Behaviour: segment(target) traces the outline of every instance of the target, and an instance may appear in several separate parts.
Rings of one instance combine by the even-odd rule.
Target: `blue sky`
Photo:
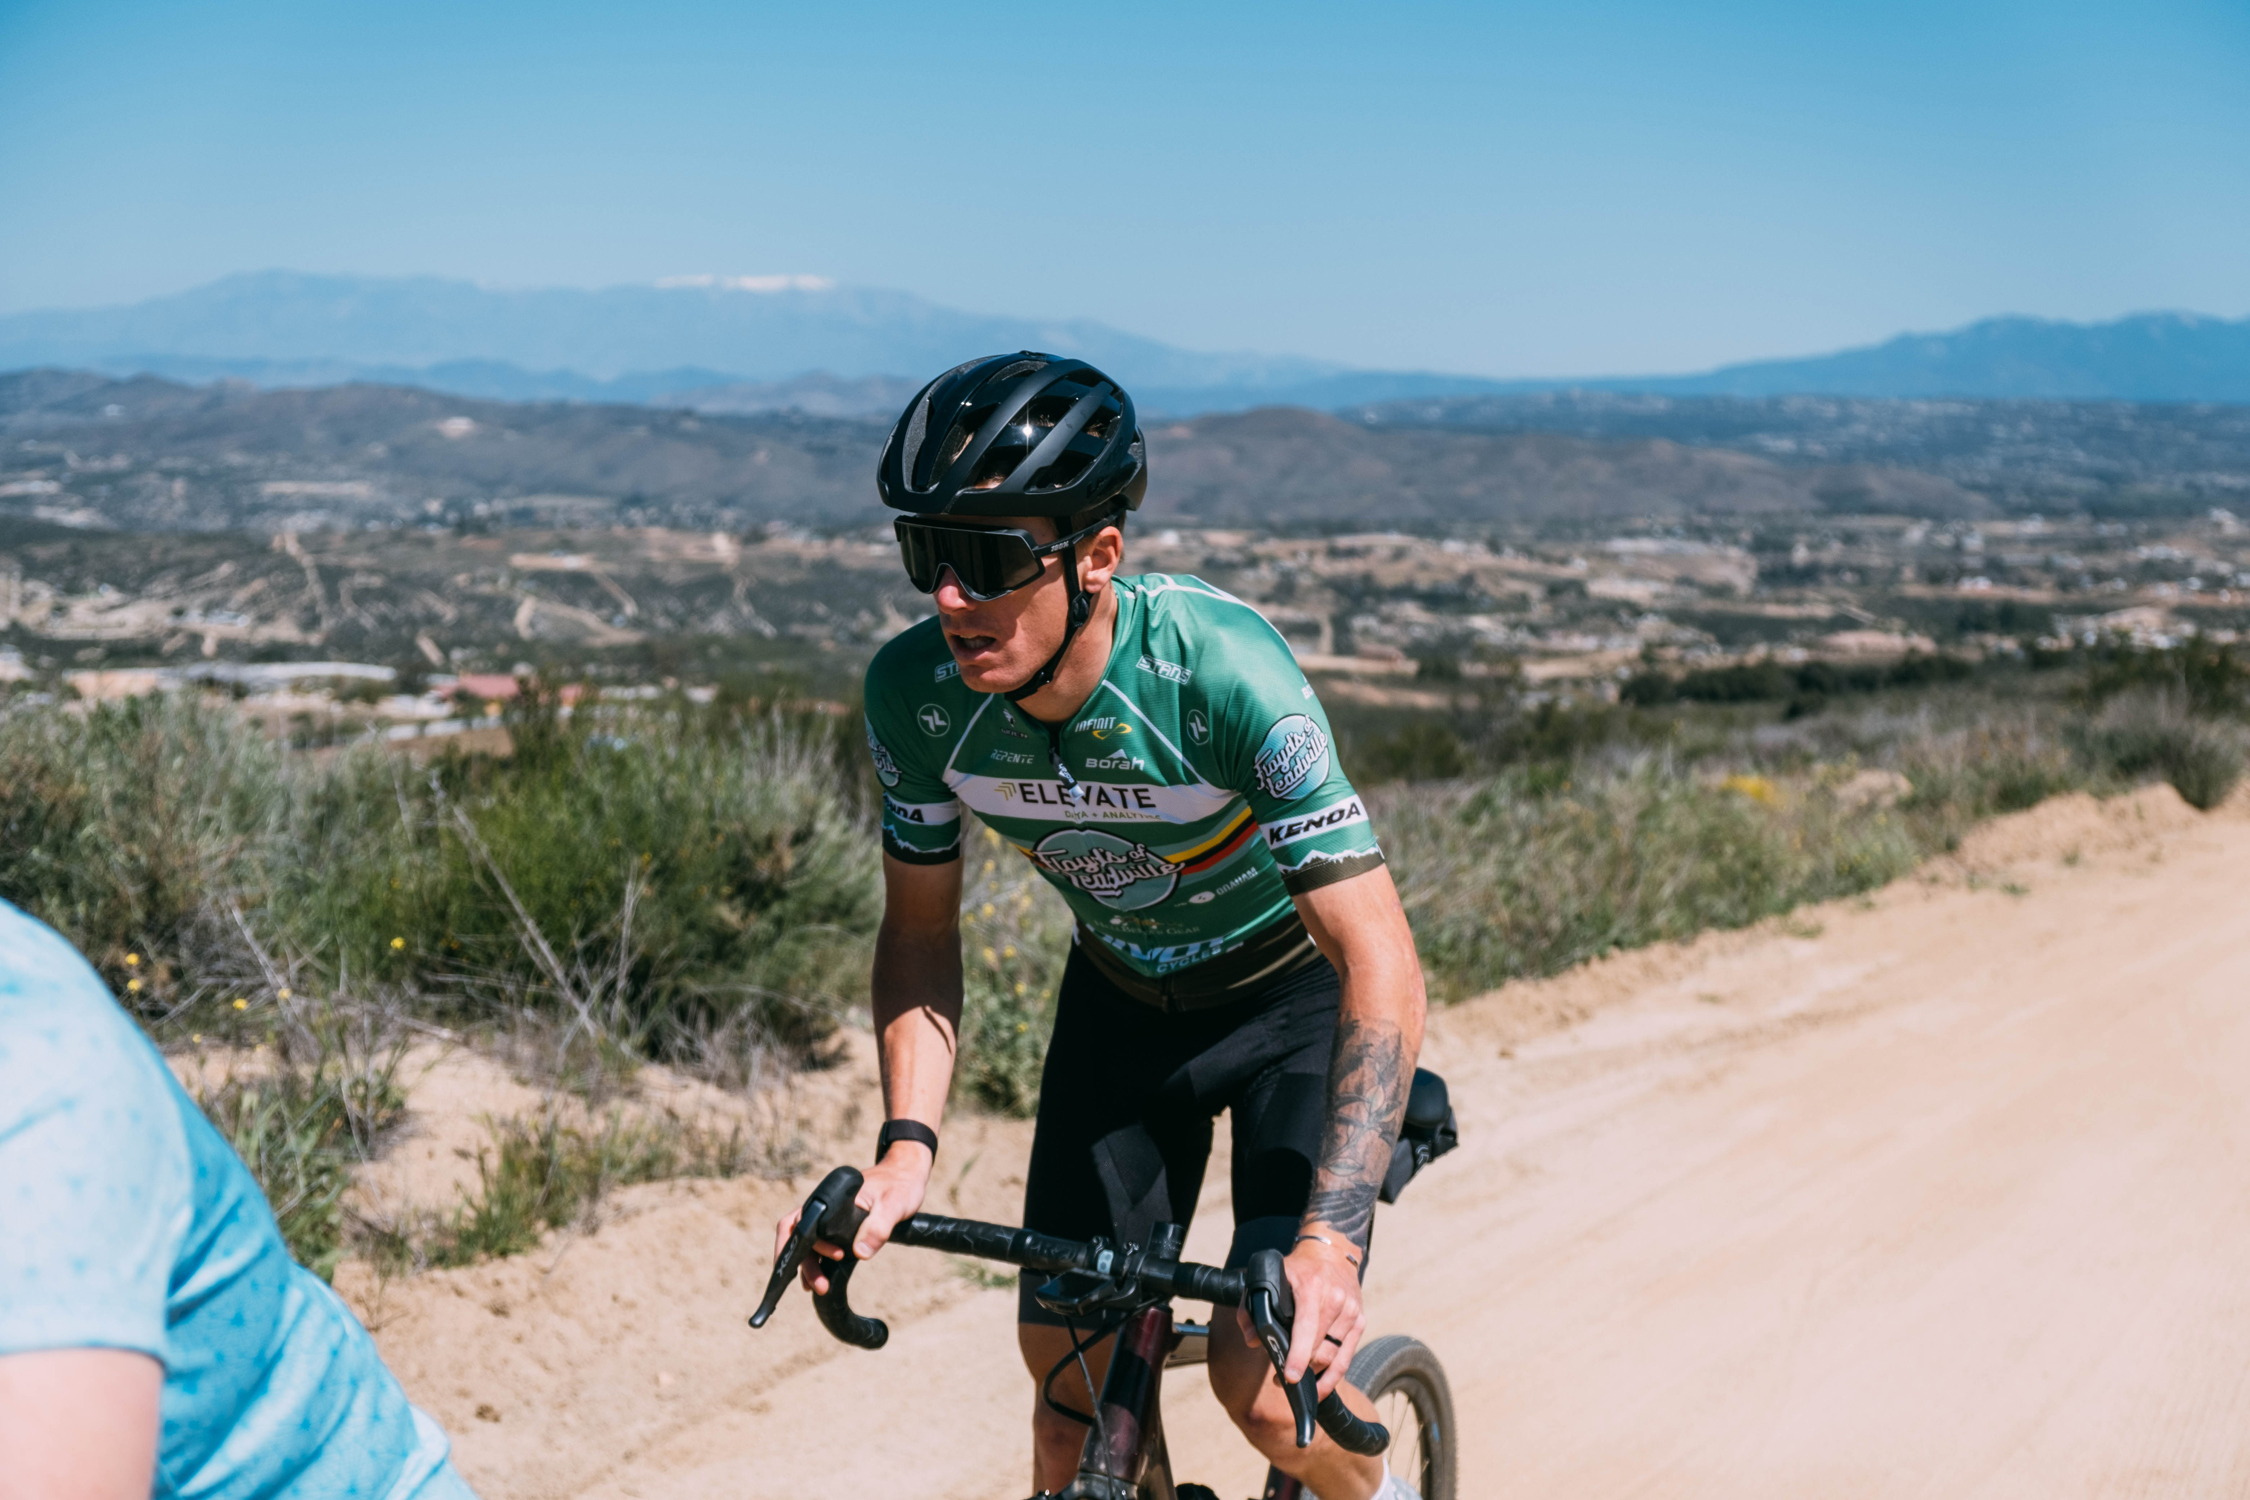
[[[247,269],[440,273],[511,285],[598,285],[689,273],[815,273],[985,311],[1092,317],[1189,347],[1302,353],[1364,365],[1520,376],[1652,372],[1839,347],[2008,311],[2092,320],[2155,307],[2250,315],[2250,4],[1721,3],[1145,5],[506,3],[0,0],[0,310],[127,301]]]

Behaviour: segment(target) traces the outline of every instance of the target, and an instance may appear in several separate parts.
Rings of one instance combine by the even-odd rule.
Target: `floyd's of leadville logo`
[[[1185,720],[1186,730],[1189,740],[1198,745],[1206,744],[1210,737],[1208,720],[1203,710],[1197,708],[1189,710]]]
[[[865,724],[866,737],[878,778],[885,787],[896,787],[902,778],[895,761],[888,750],[877,737],[871,721]]]
[[[1129,911],[1157,904],[1170,895],[1178,881],[1178,868],[1143,845],[1100,829],[1072,828],[1051,833],[1035,846],[1031,855],[1042,869],[1063,879],[1112,910]]]
[[[1315,810],[1278,821],[1263,828],[1263,836],[1269,849],[1277,849],[1309,837],[1343,828],[1367,823],[1369,819],[1361,799],[1354,795]]]
[[[939,737],[946,733],[950,726],[950,717],[943,708],[935,704],[925,704],[915,712],[915,718],[924,733],[932,737]]]
[[[1277,801],[1291,800],[1326,779],[1329,760],[1329,744],[1322,730],[1308,715],[1292,714],[1278,719],[1269,729],[1254,760],[1253,771],[1259,787]]]

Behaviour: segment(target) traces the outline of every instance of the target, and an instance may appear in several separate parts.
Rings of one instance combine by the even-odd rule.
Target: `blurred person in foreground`
[[[183,1495],[233,1500],[286,1496],[403,1500],[475,1500],[449,1462],[446,1434],[408,1400],[364,1329],[329,1287],[293,1261],[259,1186],[87,963],[54,931],[0,900],[0,1500],[122,1500]]]

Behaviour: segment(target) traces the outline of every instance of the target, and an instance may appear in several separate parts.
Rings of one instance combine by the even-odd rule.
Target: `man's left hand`
[[[1344,1376],[1364,1334],[1365,1315],[1358,1269],[1347,1256],[1345,1242],[1332,1234],[1339,1241],[1335,1247],[1312,1239],[1300,1240],[1283,1262],[1295,1303],[1295,1317],[1290,1332],[1290,1348],[1283,1374],[1293,1385],[1309,1367],[1319,1373],[1318,1390],[1323,1397],[1333,1391]]]

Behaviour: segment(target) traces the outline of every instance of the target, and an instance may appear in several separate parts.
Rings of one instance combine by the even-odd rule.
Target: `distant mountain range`
[[[1965,397],[2250,403],[2250,321],[2156,312],[2093,325],[2010,317],[1816,357],[1743,363],[1700,374],[1565,380],[1498,380],[1440,373],[1367,371],[1307,358],[1188,351],[1087,320],[1043,320],[964,313],[900,291],[837,286],[816,277],[688,277],[657,285],[506,291],[438,277],[363,277],[271,271],[236,275],[181,293],[120,307],[0,315],[0,370],[54,365],[201,383],[230,378],[269,388],[356,382],[407,385],[483,399],[636,402],[734,414],[791,409],[831,416],[889,415],[920,382],[963,357],[1016,348],[1043,348],[1091,359],[1122,379],[1151,416],[1185,416],[1279,404],[1336,409],[1380,403],[1575,390],[1698,396]]]
[[[193,388],[145,376],[119,381],[84,372],[45,370],[0,377],[1,517],[140,530],[303,529],[408,524],[660,524],[736,531],[761,522],[881,523],[872,480],[886,422],[796,414],[711,415],[608,403],[500,403],[379,385],[283,389]],[[1143,519],[1250,524],[1304,522],[1375,525],[1729,513],[1814,515],[1838,509],[1955,517],[1990,513],[1990,501],[1947,478],[1876,464],[1804,464],[1656,439],[1381,427],[1288,407],[1149,425],[1151,482]]]

